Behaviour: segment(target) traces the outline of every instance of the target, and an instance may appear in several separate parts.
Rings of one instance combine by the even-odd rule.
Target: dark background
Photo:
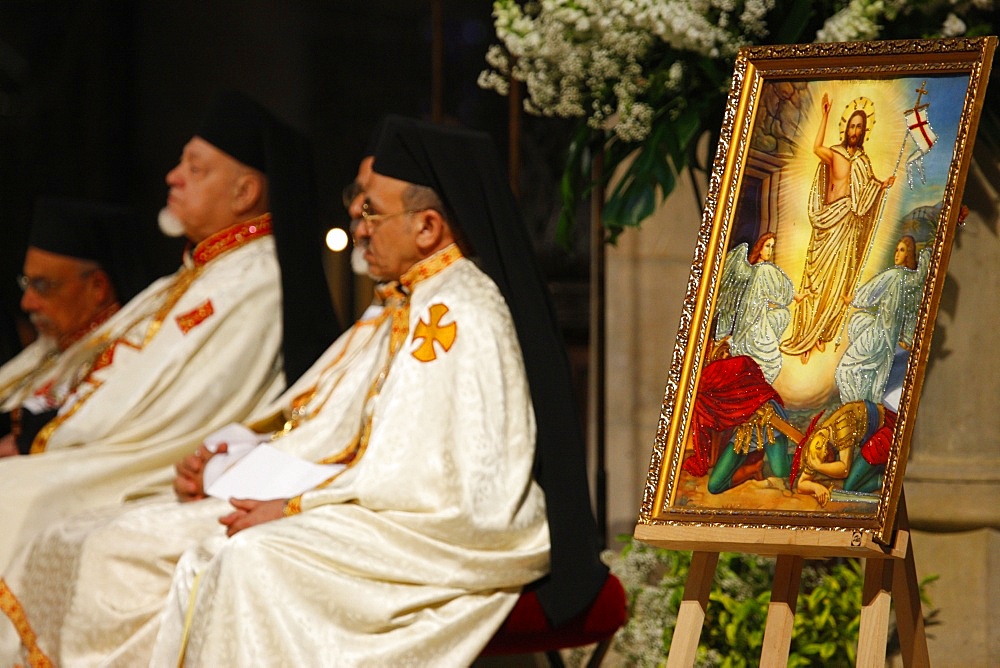
[[[353,179],[366,139],[382,114],[391,112],[457,123],[490,132],[504,157],[508,157],[509,100],[475,84],[488,45],[494,41],[490,0],[133,0],[4,0],[0,5],[0,223],[3,234],[0,256],[0,302],[4,316],[2,360],[24,343],[11,326],[20,316],[15,280],[23,259],[27,225],[35,196],[55,194],[122,202],[134,206],[148,224],[152,262],[160,275],[178,267],[182,243],[159,236],[155,220],[167,192],[164,180],[215,94],[226,87],[244,91],[314,139],[324,222],[328,227],[348,223],[339,195],[343,186]],[[586,229],[573,253],[553,243],[561,155],[571,129],[565,123],[524,117],[517,138],[517,190],[540,257],[554,287],[565,332],[571,340],[586,336]],[[367,287],[354,285],[343,257],[330,254],[327,268],[334,300],[342,318],[350,322],[365,304]]]

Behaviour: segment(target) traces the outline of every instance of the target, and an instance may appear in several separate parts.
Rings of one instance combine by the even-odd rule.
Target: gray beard
[[[158,227],[165,236],[176,238],[185,236],[185,231],[183,225],[177,216],[170,212],[168,208],[164,207],[160,211],[158,215]]]
[[[368,275],[369,266],[364,257],[365,248],[358,246],[354,246],[351,251],[350,261],[352,270],[355,274],[361,276]]]
[[[367,242],[361,243],[354,241],[356,230],[361,220],[355,219],[350,222],[349,232],[352,240],[352,245],[350,261],[352,270],[358,276],[370,276],[368,263],[364,257],[364,253],[367,248]]]

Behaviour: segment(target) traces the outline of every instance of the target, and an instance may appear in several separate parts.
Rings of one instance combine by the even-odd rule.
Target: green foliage
[[[628,665],[645,666],[663,665],[668,653],[691,558],[690,553],[654,548],[623,536],[624,547],[620,553],[608,552],[605,556],[625,587],[629,605],[629,619],[615,638],[614,649]],[[860,622],[863,569],[858,559],[806,560],[803,567],[788,662],[789,667],[855,665]],[[740,553],[721,553],[702,631],[696,665],[738,668],[757,665],[762,649],[775,563],[775,559]],[[930,604],[924,587],[936,579],[933,575],[920,583],[920,597],[926,606]],[[897,646],[890,641],[889,653]],[[932,611],[925,619],[933,620]]]
[[[836,560],[825,570],[814,569],[812,575],[819,578],[812,590],[798,598],[794,629],[796,641],[796,666],[828,665],[832,662],[845,665],[855,665],[858,633],[860,626],[861,594],[863,586],[863,573],[860,560]]]

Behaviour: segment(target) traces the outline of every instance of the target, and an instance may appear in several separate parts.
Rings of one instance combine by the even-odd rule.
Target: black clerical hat
[[[599,560],[599,539],[590,504],[582,426],[575,407],[568,361],[546,284],[493,143],[485,133],[434,124],[391,115],[384,120],[372,170],[379,174],[434,189],[443,201],[463,237],[471,244],[482,268],[499,287],[511,311],[525,363],[537,424],[535,476],[545,493],[551,545],[552,574],[534,590],[553,625],[567,621],[591,605],[606,578],[607,569]]]
[[[59,197],[41,197],[36,202],[29,232],[28,245],[48,252],[98,263],[108,274],[115,288],[119,302],[123,304],[140,291],[155,277],[149,274],[141,228],[135,213],[131,209],[117,204]]]
[[[269,175],[268,141],[278,121],[263,107],[251,98],[237,91],[228,91],[220,94],[209,109],[195,134],[244,164]]]
[[[282,276],[283,353],[286,380],[290,385],[315,361],[340,333],[340,326],[335,314],[322,263],[325,230],[320,225],[311,142],[304,135],[279,119],[257,102],[241,92],[228,91],[218,95],[195,134],[238,161],[263,173],[268,178],[268,193],[275,243]]]

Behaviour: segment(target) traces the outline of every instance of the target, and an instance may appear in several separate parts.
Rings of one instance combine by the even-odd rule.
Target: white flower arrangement
[[[664,199],[672,189],[678,172],[692,164],[690,156],[700,133],[717,130],[730,84],[732,63],[740,47],[753,44],[812,41],[823,42],[986,34],[994,29],[996,0],[521,0],[494,0],[493,15],[498,43],[486,52],[487,69],[477,78],[480,86],[508,96],[512,79],[524,84],[523,108],[532,115],[576,119],[580,124],[564,170],[566,175],[585,173],[593,146],[603,146],[608,174],[635,149],[660,156],[639,163],[606,200],[603,220],[612,243],[625,226],[635,226],[654,209],[655,191]],[[583,183],[564,187],[560,237],[567,240],[577,199],[587,188]]]
[[[497,0],[493,12],[497,36],[504,45],[490,47],[486,59],[492,69],[484,71],[479,78],[480,86],[508,95],[510,77],[525,83],[527,91],[524,103],[526,111],[535,115],[583,118],[592,129],[610,128],[624,142],[640,142],[649,134],[655,110],[643,99],[649,85],[648,59],[658,45],[711,58],[733,58],[740,47],[767,36],[765,18],[776,0],[542,0],[521,5],[514,0]],[[685,64],[678,59],[668,65],[668,76],[661,82],[671,94],[681,92]]]
[[[828,18],[821,29],[817,33],[815,42],[835,42],[869,40],[878,38],[884,19],[894,19],[899,10],[906,4],[906,0],[851,0],[846,7]]]

